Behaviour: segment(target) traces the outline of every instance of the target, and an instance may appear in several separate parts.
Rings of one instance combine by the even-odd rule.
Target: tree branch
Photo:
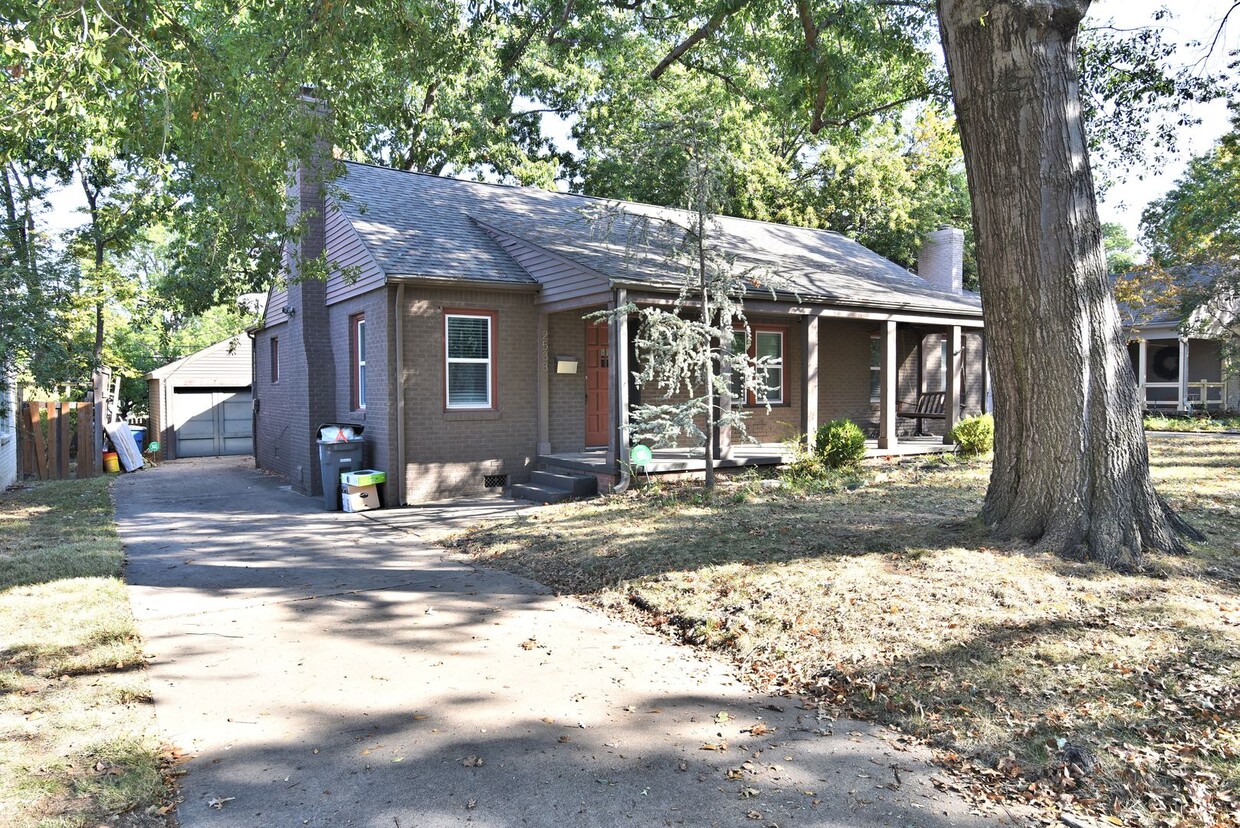
[[[701,41],[711,36],[728,18],[746,5],[749,0],[734,0],[720,9],[705,23],[669,52],[651,71],[649,76],[652,80],[656,80],[674,63]]]
[[[844,118],[825,120],[821,119],[821,110],[817,101],[813,120],[810,130],[812,134],[816,134],[823,126],[843,127],[848,126],[860,119],[873,115],[917,101],[931,97],[935,94],[932,89],[926,88],[914,94],[867,109],[853,113]],[[823,87],[820,87],[820,96],[824,94]]]
[[[818,34],[818,28],[813,19],[810,7],[809,0],[796,0],[796,5],[797,11],[805,36],[806,48],[812,51],[816,46]]]

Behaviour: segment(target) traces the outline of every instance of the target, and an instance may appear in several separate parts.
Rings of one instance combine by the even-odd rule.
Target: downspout
[[[625,493],[631,482],[628,435],[628,417],[627,407],[629,403],[628,386],[629,382],[628,347],[629,334],[627,320],[622,324],[618,313],[613,323],[618,331],[616,353],[612,354],[611,358],[618,371],[616,400],[619,437],[617,449],[617,459],[620,470],[620,480],[613,488],[614,493]],[[622,308],[627,304],[627,291],[623,288],[617,288],[614,295],[617,309]]]
[[[399,282],[396,287],[395,312],[391,315],[394,331],[396,380],[394,384],[396,397],[396,444],[397,462],[394,470],[397,486],[397,503],[402,506],[406,505],[406,490],[405,486],[406,468],[406,434],[404,412],[404,391],[403,387],[404,369],[403,328],[401,323],[405,285]]]
[[[251,373],[252,413],[251,436],[254,465],[256,469],[261,468],[258,461],[259,447],[258,437],[259,433],[258,423],[260,414],[261,399],[255,395],[258,389],[257,376],[257,350],[255,343],[257,330],[247,328],[245,333],[251,342]],[[165,401],[164,406],[163,419],[168,420],[168,405]],[[165,383],[161,381],[161,397],[165,394]],[[166,447],[162,453],[164,457],[168,457],[168,451]],[[161,430],[165,424],[161,422]]]

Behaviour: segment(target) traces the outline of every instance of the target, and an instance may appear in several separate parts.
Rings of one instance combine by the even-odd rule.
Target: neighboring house
[[[1227,342],[1235,336],[1229,329],[1236,320],[1236,308],[1213,301],[1200,305],[1189,315],[1185,316],[1173,294],[1170,300],[1163,296],[1138,296],[1120,302],[1130,358],[1144,408],[1151,411],[1234,411],[1240,409],[1240,370],[1227,359]],[[1199,270],[1178,269],[1168,275],[1170,281],[1163,285],[1149,285],[1142,293],[1164,290],[1172,294],[1184,289],[1200,288],[1210,277]]]
[[[0,395],[0,492],[17,481],[17,441],[16,424],[18,417],[15,382],[9,377]]]
[[[252,344],[248,334],[240,334],[184,357],[147,374],[150,415],[149,441],[158,439],[164,459],[208,456],[245,455],[253,453],[253,409],[251,396]]]
[[[367,465],[389,472],[388,503],[408,503],[473,493],[526,480],[536,466],[589,455],[610,480],[629,449],[623,437],[629,408],[640,400],[658,401],[652,389],[636,388],[629,368],[635,361],[631,323],[597,325],[584,315],[630,303],[670,305],[679,289],[678,277],[659,256],[601,232],[581,215],[581,207],[601,202],[576,195],[458,180],[345,162],[342,175],[325,192],[309,164],[296,173],[291,194],[296,209],[309,218],[298,249],[285,257],[291,276],[287,289],[273,289],[254,335],[255,451],[258,466],[283,474],[301,492],[316,493],[320,485],[315,440],[320,423],[341,422],[363,424]],[[922,256],[922,279],[837,233],[721,217],[718,243],[742,263],[762,264],[787,280],[791,288],[777,296],[755,291],[744,304],[761,352],[780,359],[770,411],[753,399],[748,432],[768,445],[808,432],[832,418],[850,417],[871,430],[881,448],[892,452],[917,423],[896,413],[915,406],[922,391],[946,391],[946,419],[935,422],[939,435],[960,415],[981,411],[986,396],[980,299],[961,288],[962,232],[945,228],[931,236]],[[299,263],[324,255],[334,269],[326,280],[299,277]],[[661,209],[632,203],[628,210],[666,216]]]

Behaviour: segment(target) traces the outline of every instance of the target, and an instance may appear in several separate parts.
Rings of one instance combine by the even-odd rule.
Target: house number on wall
[[[545,330],[541,332],[541,370],[544,374],[548,371],[549,363],[549,347],[548,332]]]

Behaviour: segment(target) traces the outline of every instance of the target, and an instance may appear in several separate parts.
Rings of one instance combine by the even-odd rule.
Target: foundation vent
[[[503,488],[507,486],[508,482],[508,474],[490,474],[483,476],[483,482],[484,488]]]

